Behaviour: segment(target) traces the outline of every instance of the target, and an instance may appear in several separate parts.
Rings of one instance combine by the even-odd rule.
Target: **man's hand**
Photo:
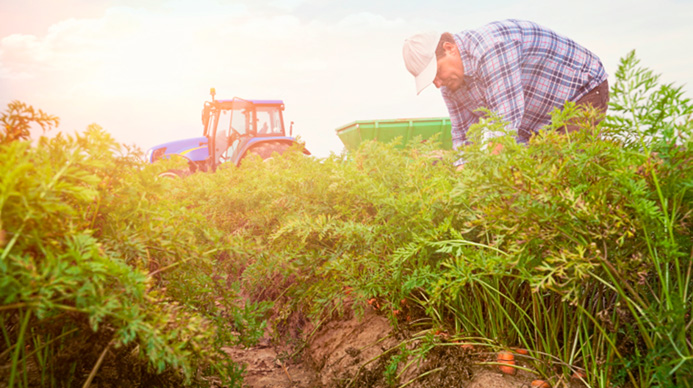
[[[489,149],[491,149],[491,154],[494,155],[499,155],[503,148],[503,144],[490,142],[488,146]]]

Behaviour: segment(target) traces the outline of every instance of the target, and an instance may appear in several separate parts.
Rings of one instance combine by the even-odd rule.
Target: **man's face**
[[[433,83],[438,88],[445,86],[448,90],[453,92],[459,89],[463,85],[464,79],[464,68],[456,45],[445,43],[445,55],[437,59],[437,73]]]

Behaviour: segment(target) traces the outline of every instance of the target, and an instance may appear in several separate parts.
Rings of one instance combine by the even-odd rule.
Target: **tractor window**
[[[258,107],[256,112],[257,120],[257,127],[258,135],[283,135],[284,131],[280,113],[277,107]]]
[[[220,129],[226,130],[230,136],[232,133],[231,129],[235,130],[238,134],[243,135],[247,134],[248,124],[248,112],[245,110],[234,110],[230,111],[224,111],[224,115],[220,121]],[[221,122],[225,123],[223,128]]]

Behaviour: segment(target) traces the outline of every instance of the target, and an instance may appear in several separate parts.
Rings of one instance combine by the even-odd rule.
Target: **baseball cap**
[[[415,78],[417,95],[425,88],[434,81],[437,71],[437,62],[435,52],[440,39],[440,34],[433,32],[426,32],[414,35],[405,40],[403,48],[403,56],[406,68]]]

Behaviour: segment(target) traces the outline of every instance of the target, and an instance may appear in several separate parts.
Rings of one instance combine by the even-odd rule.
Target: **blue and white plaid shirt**
[[[484,112],[474,112],[481,107],[486,107],[510,123],[508,129],[517,133],[516,137],[519,142],[527,142],[532,134],[550,123],[550,112],[557,107],[562,108],[566,101],[576,101],[608,78],[599,57],[572,40],[529,21],[506,20],[492,23],[475,30],[466,30],[454,35],[461,57],[465,73],[463,86],[452,92],[441,86],[441,92],[451,117],[453,146],[457,148],[467,143],[466,134],[470,126],[478,121]]]

